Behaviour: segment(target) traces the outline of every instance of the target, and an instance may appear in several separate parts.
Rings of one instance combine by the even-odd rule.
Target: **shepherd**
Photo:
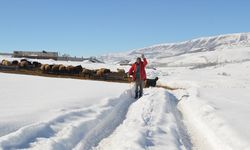
[[[145,58],[144,54],[142,54],[140,59],[140,57],[137,58],[135,63],[133,64],[132,64],[131,68],[130,68],[128,73],[130,74],[128,75],[132,75],[132,78],[135,83],[135,99],[142,97],[143,93],[144,82],[146,79],[146,73],[145,68],[147,64],[148,63],[146,58]],[[141,59],[142,57],[143,61]]]

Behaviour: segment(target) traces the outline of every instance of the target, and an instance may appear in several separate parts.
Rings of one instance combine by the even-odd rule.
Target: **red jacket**
[[[142,62],[140,64],[140,79],[145,80],[146,80],[146,73],[145,68],[148,62],[147,61],[145,57]],[[132,64],[131,68],[130,68],[128,73],[133,76],[133,79],[135,82],[136,78],[136,69],[137,63],[133,63],[135,64]]]

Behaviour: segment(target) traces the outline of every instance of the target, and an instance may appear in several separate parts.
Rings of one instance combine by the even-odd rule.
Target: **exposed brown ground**
[[[108,79],[100,78],[96,77],[92,78],[88,78],[78,75],[74,75],[60,74],[44,73],[40,70],[33,70],[19,69],[17,70],[0,70],[0,72],[5,73],[16,74],[27,75],[40,76],[44,77],[59,78],[68,78],[72,79],[89,80],[102,81],[111,82],[126,83],[130,83],[131,81],[132,80],[128,78],[124,78],[124,80],[120,80]],[[170,87],[166,85],[158,85],[155,87],[165,88],[163,89],[172,90],[177,90],[181,88],[176,88]]]

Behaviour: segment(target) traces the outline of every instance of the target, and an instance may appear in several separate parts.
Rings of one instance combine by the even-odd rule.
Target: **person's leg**
[[[142,80],[140,80],[139,85],[140,86],[139,97],[142,97],[143,93],[144,81]]]
[[[139,83],[137,79],[135,82],[135,98],[138,98],[138,93]]]

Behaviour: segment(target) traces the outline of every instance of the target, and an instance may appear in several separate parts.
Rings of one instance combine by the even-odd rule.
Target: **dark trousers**
[[[136,79],[135,82],[135,97],[138,98],[138,96],[141,97],[143,93],[144,81],[139,79]]]

